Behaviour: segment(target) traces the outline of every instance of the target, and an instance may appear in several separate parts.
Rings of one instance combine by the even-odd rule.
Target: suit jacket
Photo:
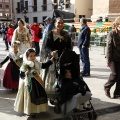
[[[90,37],[91,33],[90,29],[87,25],[83,27],[80,32],[78,39],[78,47],[82,47],[82,45],[86,47],[89,47],[90,43]]]
[[[107,55],[106,53],[107,62],[109,63],[113,61],[118,62],[120,62],[120,37],[116,30],[114,30],[110,32],[109,33],[107,37]]]

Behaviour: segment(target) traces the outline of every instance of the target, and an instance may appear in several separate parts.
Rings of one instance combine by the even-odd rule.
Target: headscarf
[[[26,55],[28,51],[30,49],[31,49],[33,48],[29,48],[29,49],[27,49],[25,53],[23,55],[23,63],[29,65],[31,67],[35,66],[34,65],[34,63],[33,62],[28,60],[27,57],[27,55]],[[34,50],[35,49],[33,49],[33,50]]]

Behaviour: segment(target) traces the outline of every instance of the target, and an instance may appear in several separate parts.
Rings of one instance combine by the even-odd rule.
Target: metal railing
[[[106,41],[107,35],[107,33],[102,33],[104,32],[97,34],[92,35],[94,34],[91,35],[90,44],[90,51],[92,48],[92,46],[99,46],[103,47],[103,53],[105,56],[106,48],[106,43],[107,39]],[[77,46],[78,39],[79,33],[75,32],[69,32],[70,36],[71,34],[72,41],[74,44],[74,46]]]

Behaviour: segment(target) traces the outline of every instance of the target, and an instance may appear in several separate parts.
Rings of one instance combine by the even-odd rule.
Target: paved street
[[[101,115],[96,119],[99,120],[120,120],[120,100],[110,99],[105,96],[103,86],[106,81],[108,78],[110,72],[106,65],[105,55],[104,54],[103,56],[104,50],[102,47],[98,47],[92,46],[90,52],[91,70],[91,76],[87,78],[88,77],[84,78],[84,79],[88,85],[91,90],[93,95],[92,98],[92,102],[95,109],[98,113],[98,115]],[[0,120],[31,120],[33,119],[23,114],[17,113],[13,110],[13,106],[16,94],[17,93],[10,90],[7,90],[1,86],[0,87]],[[63,118],[61,117],[63,116],[55,114],[52,109],[51,107],[50,110],[46,113],[42,113],[37,116],[36,120],[51,120],[59,118]],[[0,61],[4,59],[4,58],[8,52],[4,51],[5,48],[2,40],[0,37]],[[6,65],[4,65],[3,68],[0,69],[0,79],[2,79],[3,72]],[[77,47],[74,47],[74,49],[78,54],[79,52],[77,48]],[[112,95],[114,88],[114,86],[111,90],[111,95]]]

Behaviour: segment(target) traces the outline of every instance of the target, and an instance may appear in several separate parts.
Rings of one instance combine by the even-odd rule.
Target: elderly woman
[[[116,29],[112,31],[108,34],[107,41],[107,57],[106,55],[107,59],[107,66],[110,68],[111,72],[110,76],[107,82],[104,86],[104,88],[106,96],[110,98],[111,97],[110,92],[111,87],[116,83],[116,86],[113,94],[113,98],[120,99],[120,17],[117,17],[115,20],[114,24],[115,28]]]
[[[62,18],[56,18],[55,25],[55,29],[54,29],[49,33],[48,38],[43,41],[43,44],[41,52],[41,61],[43,61],[51,57],[51,51],[54,55],[55,53],[58,57],[59,58],[62,53],[64,49],[71,49],[71,39],[69,33],[67,31],[63,30],[64,26],[64,22]],[[45,86],[47,93],[50,93],[54,91],[53,87],[55,83],[55,78],[58,77],[54,75],[56,75],[55,72],[55,65],[56,63],[52,65],[49,67],[50,68],[44,71],[41,71],[41,74],[43,79],[45,83]]]
[[[29,36],[29,31],[26,26],[25,23],[26,22],[22,19],[21,18],[18,22],[18,26],[15,30],[13,35],[12,42],[17,41],[21,42],[20,43],[19,47],[19,51],[23,54],[29,47],[30,49],[31,44],[30,35]]]

